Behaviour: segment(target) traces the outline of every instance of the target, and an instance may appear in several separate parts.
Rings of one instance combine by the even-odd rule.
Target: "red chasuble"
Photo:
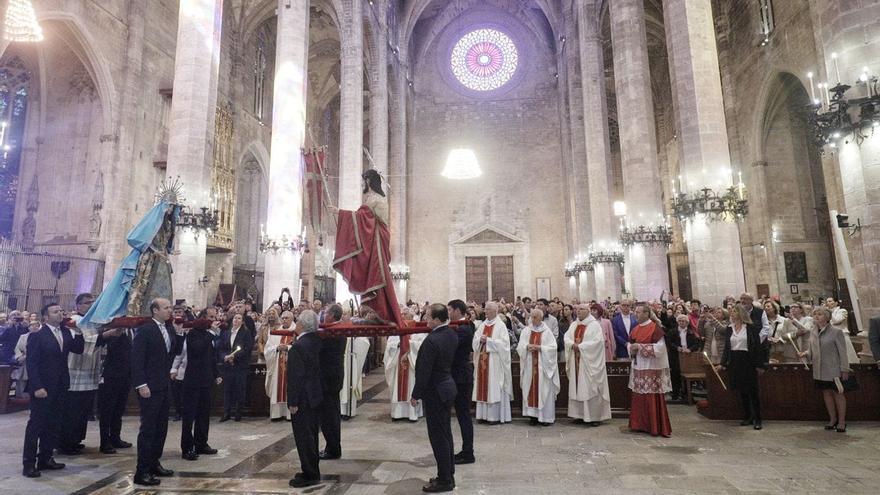
[[[649,369],[639,370],[633,369],[633,383],[640,391],[633,390],[631,394],[631,411],[629,421],[629,428],[634,431],[643,431],[655,436],[670,437],[671,429],[664,393],[662,387],[664,369]],[[630,342],[640,344],[655,344],[664,338],[663,330],[652,321],[648,325],[636,326],[630,334]],[[635,359],[642,357],[653,357],[654,353],[653,348],[641,348]],[[668,367],[664,370],[668,373]]]
[[[395,323],[399,328],[404,326],[400,313],[389,266],[390,256],[390,233],[387,225],[380,221],[368,206],[362,205],[357,211],[339,210],[338,215],[334,267],[347,283],[351,292],[361,296],[361,303],[373,308],[383,320]]]
[[[541,350],[532,351],[532,367],[531,371],[532,375],[528,399],[528,407],[536,408],[539,407],[539,392],[540,370],[540,362]],[[530,332],[529,344],[540,346],[542,339],[542,332]]]
[[[287,402],[287,359],[288,355],[287,352],[282,352],[277,355],[279,360],[277,370],[278,370],[277,389],[277,399],[279,403]],[[295,333],[293,331],[285,330],[272,330],[269,335],[280,335],[281,339],[280,344],[290,346],[295,337]]]
[[[575,392],[578,388],[579,377],[580,359],[580,352],[579,345],[582,341],[585,333],[586,327],[585,325],[579,324],[575,330],[574,339],[574,343],[572,348],[574,352],[575,368]]]
[[[478,358],[477,393],[477,402],[488,402],[489,360],[489,354],[486,350],[486,344],[481,342]],[[492,338],[494,325],[484,325],[483,331],[482,335],[488,339]]]

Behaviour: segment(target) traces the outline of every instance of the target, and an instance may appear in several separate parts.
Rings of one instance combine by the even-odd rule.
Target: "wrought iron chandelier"
[[[581,260],[567,264],[564,271],[566,277],[574,277],[578,276],[582,272],[590,272],[594,271],[594,267],[591,261],[587,260]]]
[[[184,207],[179,216],[178,222],[178,226],[185,229],[189,229],[193,231],[198,235],[202,231],[209,233],[216,231],[219,224],[219,213],[216,208],[212,209],[207,207],[202,207],[198,209],[200,211],[194,211],[188,207]]]
[[[591,251],[589,255],[589,261],[590,265],[602,263],[611,264],[617,264],[624,265],[624,257],[623,253],[616,251]]]
[[[279,238],[271,237],[264,234],[260,238],[260,251],[264,253],[269,252],[276,254],[281,251],[300,252],[309,253],[308,241],[302,236],[289,237],[285,234]]]
[[[619,240],[623,246],[630,246],[634,244],[661,244],[665,246],[672,244],[673,236],[671,228],[666,225],[659,225],[655,227],[648,227],[640,225],[634,229],[624,226],[620,226]]]
[[[748,213],[748,202],[744,185],[741,183],[737,186],[732,186],[720,193],[708,187],[703,188],[691,194],[682,192],[672,198],[672,214],[682,222],[702,214],[710,221],[741,221]]]
[[[857,145],[880,129],[880,95],[878,95],[878,78],[869,74],[866,67],[854,87],[840,82],[830,89],[827,83],[818,84],[821,98],[816,98],[812,86],[812,74],[807,75],[811,81],[811,89],[813,100],[810,106],[809,122],[814,134],[814,140],[823,154],[826,146],[833,149],[837,148],[839,140],[851,138]],[[846,93],[853,88],[860,90],[858,95],[847,99]]]
[[[4,34],[4,38],[9,41],[20,42],[38,42],[44,39],[41,27],[37,21],[36,15],[32,4],[30,0],[10,0],[7,7],[6,16],[4,26],[5,30]]]
[[[392,279],[395,280],[409,280],[410,276],[410,270],[409,266],[405,265],[391,265],[390,267]]]

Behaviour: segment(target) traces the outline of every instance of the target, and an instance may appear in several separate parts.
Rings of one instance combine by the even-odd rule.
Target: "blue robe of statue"
[[[85,316],[77,323],[80,328],[103,325],[120,316],[150,316],[143,311],[153,297],[171,298],[170,264],[167,257],[172,248],[174,230],[181,207],[161,200],[145,216],[128,234],[127,241],[132,249],[113,278],[98,297]]]

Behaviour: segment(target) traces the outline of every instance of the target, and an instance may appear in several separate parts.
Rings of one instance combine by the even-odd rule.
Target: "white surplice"
[[[269,398],[270,408],[270,419],[283,418],[290,419],[290,413],[287,402],[286,391],[280,398],[278,392],[278,383],[284,373],[286,373],[286,363],[287,351],[280,351],[279,347],[282,343],[282,338],[288,341],[287,344],[289,346],[293,344],[295,337],[287,337],[280,335],[273,335],[270,333],[267,337],[263,352],[263,356],[266,364],[266,372],[265,387],[266,393]],[[282,366],[281,359],[285,360]]]
[[[354,338],[346,338],[346,346],[344,356],[344,371],[343,386],[340,392],[341,415],[345,416],[354,417],[357,413],[357,403],[362,397],[363,376],[362,371],[370,346],[370,340],[366,337],[356,337]]]
[[[600,323],[591,315],[583,320],[575,320],[569,327],[564,336],[567,375],[569,382],[568,416],[588,422],[603,421],[611,418],[610,398],[605,361],[605,340]],[[584,326],[583,336],[579,344],[575,343],[578,326]]]
[[[474,360],[474,387],[472,398],[476,403],[476,419],[494,422],[508,422],[512,421],[510,402],[513,396],[512,383],[510,341],[508,330],[502,319],[496,316],[495,319],[481,322],[475,333],[472,345]],[[488,356],[486,400],[480,402],[479,396],[481,356],[483,351]],[[484,347],[481,342],[481,338],[488,327],[492,327],[492,336],[487,339]]]
[[[550,329],[542,322],[540,326],[536,328],[531,325],[523,329],[517,348],[520,359],[521,386],[523,397],[523,416],[530,417],[536,417],[541,423],[551,423],[555,421],[555,400],[560,388],[560,380],[558,371],[556,339]],[[532,384],[533,352],[527,350],[532,333],[541,333],[540,344],[541,349],[538,353],[538,400],[537,407],[529,407],[528,399]]]
[[[398,381],[400,358],[400,336],[391,336],[387,340],[384,358],[384,364],[386,380],[389,388],[391,407],[391,418],[396,419],[407,418],[414,421],[424,415],[421,400],[416,407],[412,407],[409,401],[415,384],[415,371],[416,359],[421,343],[427,334],[411,334],[410,339],[410,347],[408,355],[409,363],[407,389],[405,401],[398,401]]]

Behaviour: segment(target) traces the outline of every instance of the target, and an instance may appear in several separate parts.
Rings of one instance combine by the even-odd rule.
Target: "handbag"
[[[848,378],[846,380],[842,380],[838,377],[834,378],[834,382],[837,389],[838,393],[842,393],[855,391],[859,389],[858,383],[854,374],[850,373]]]

